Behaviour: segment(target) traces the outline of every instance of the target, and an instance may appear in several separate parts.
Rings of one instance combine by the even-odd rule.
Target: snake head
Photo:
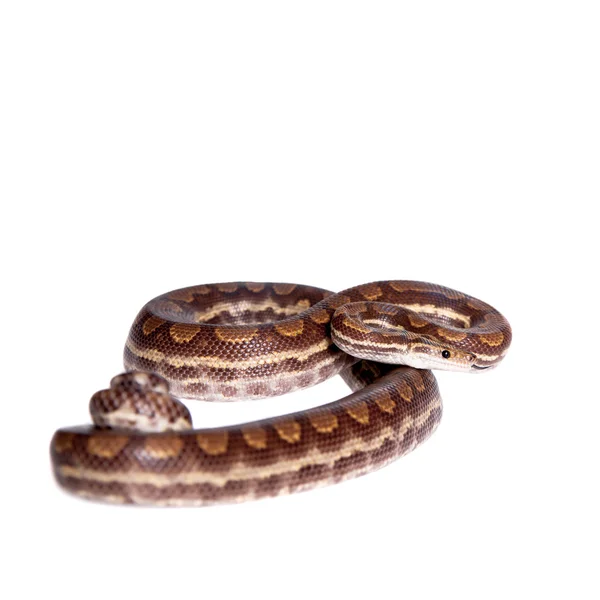
[[[440,344],[436,341],[431,341],[425,338],[421,341],[413,342],[409,345],[407,353],[403,358],[403,364],[417,368],[424,369],[433,369],[454,371],[471,372],[487,368],[488,367],[478,365],[477,357],[473,353]]]

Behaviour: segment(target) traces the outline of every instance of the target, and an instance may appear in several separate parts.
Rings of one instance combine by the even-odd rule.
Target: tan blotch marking
[[[321,412],[313,415],[309,416],[309,421],[316,431],[320,433],[329,433],[335,430],[338,426],[338,421],[337,416],[329,412]]]
[[[305,309],[309,308],[311,305],[310,300],[308,299],[301,299],[297,301],[296,306],[301,307],[299,308]]]
[[[409,384],[402,380],[399,385],[399,392],[402,399],[408,402],[411,402],[413,398],[413,391]]]
[[[430,323],[425,319],[416,314],[408,313],[408,319],[411,325],[412,326],[416,328],[421,328],[426,326]]]
[[[74,434],[70,433],[59,433],[55,440],[54,447],[57,453],[62,453],[72,449],[73,445]]]
[[[210,286],[206,285],[201,285],[193,288],[193,292],[196,294],[205,295],[210,294],[211,290]]]
[[[330,320],[330,315],[328,311],[324,309],[320,309],[311,315],[311,320],[319,324],[323,324],[329,322]]]
[[[145,442],[144,446],[145,450],[152,458],[161,459],[173,458],[179,455],[183,447],[183,440],[178,436],[159,437],[149,437]]]
[[[437,328],[437,334],[441,337],[453,341],[458,342],[463,340],[467,337],[467,333],[441,328]]]
[[[479,334],[478,337],[483,343],[491,347],[495,347],[501,345],[504,340],[504,335],[500,332],[492,332],[494,333],[483,334]]]
[[[467,306],[477,311],[485,311],[487,307],[484,303],[474,298],[471,298],[466,301]]]
[[[205,453],[213,456],[225,453],[227,451],[229,435],[227,431],[215,431],[213,432],[208,432],[197,434],[196,439],[198,445]]]
[[[283,336],[292,337],[300,335],[303,333],[304,323],[301,319],[298,319],[287,322],[283,322],[280,324],[276,324],[275,327],[276,331]]]
[[[430,291],[430,287],[425,284],[420,284],[416,282],[408,282],[394,281],[390,281],[389,284],[391,288],[398,292],[413,291]]]
[[[348,318],[344,318],[343,323],[346,327],[350,328],[363,333],[371,333],[372,330],[358,321]]]
[[[279,437],[289,443],[294,443],[298,442],[301,438],[301,427],[299,423],[295,421],[283,421],[285,422],[280,422],[274,425],[275,430],[276,430]]]
[[[288,295],[297,287],[296,284],[277,283],[273,285],[273,289],[277,295]]]
[[[238,287],[237,283],[233,282],[229,283],[225,283],[217,284],[216,289],[217,287],[217,290],[222,292],[229,293],[235,292],[238,288]]]
[[[199,333],[200,329],[197,325],[186,323],[174,323],[170,328],[170,335],[173,340],[179,343],[189,342]]]
[[[194,301],[194,296],[192,290],[188,288],[184,289],[178,290],[172,292],[168,295],[171,300],[182,301],[188,303]]]
[[[348,304],[351,300],[348,296],[340,295],[336,295],[330,299],[330,305],[331,307],[336,309],[345,304]]]
[[[417,391],[422,392],[425,390],[425,386],[424,381],[420,373],[416,370],[411,370],[410,377],[412,382],[414,386]]]
[[[263,288],[265,287],[263,283],[253,282],[249,282],[245,284],[245,286],[249,291],[256,293],[260,292],[265,289]]]
[[[359,402],[347,408],[346,411],[348,415],[358,422],[365,425],[369,423],[369,412],[367,404],[364,402]]]
[[[257,335],[258,329],[254,328],[217,328],[215,331],[215,335],[222,341],[233,343],[241,343],[250,341]]]
[[[262,428],[242,428],[242,434],[247,445],[255,449],[265,449],[267,446],[267,435],[266,431]]]
[[[152,316],[147,319],[143,325],[142,330],[145,336],[150,334],[166,321],[156,316]]]
[[[388,392],[382,390],[381,396],[376,399],[375,401],[377,405],[382,412],[391,413],[395,410],[396,404],[394,400],[390,396]]]
[[[375,285],[370,285],[370,284],[360,288],[360,294],[368,300],[373,301],[382,296],[383,292],[379,286]]]
[[[113,436],[93,435],[88,439],[87,446],[88,453],[104,458],[112,458],[118,454],[126,445],[129,439],[127,436]]]

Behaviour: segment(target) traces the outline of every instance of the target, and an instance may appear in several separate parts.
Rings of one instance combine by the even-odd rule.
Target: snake
[[[178,289],[154,298],[141,309],[131,327],[124,349],[124,372],[112,378],[109,388],[96,392],[89,401],[93,424],[57,429],[49,447],[55,479],[63,489],[84,498],[113,503],[164,506],[211,505],[278,496],[344,481],[377,470],[416,448],[434,433],[442,417],[441,395],[432,369],[479,373],[493,369],[504,359],[513,335],[507,319],[495,308],[472,296],[437,284],[406,280],[388,280],[359,285],[337,293],[315,287],[291,283],[236,282],[205,284]],[[312,386],[339,373],[350,388],[348,396],[304,410],[251,422],[213,428],[194,428],[184,400],[227,401],[277,396]]]

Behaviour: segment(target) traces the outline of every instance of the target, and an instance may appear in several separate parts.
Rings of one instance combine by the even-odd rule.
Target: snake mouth
[[[492,367],[492,365],[483,366],[473,365],[472,364],[472,368],[478,370],[484,370],[488,369]]]

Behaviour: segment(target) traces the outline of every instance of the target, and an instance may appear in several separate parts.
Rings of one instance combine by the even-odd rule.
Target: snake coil
[[[499,312],[483,301],[445,287],[417,281],[382,281],[354,287],[339,293],[297,284],[243,282],[202,285],[176,290],[155,298],[143,307],[131,327],[123,355],[127,372],[113,378],[110,389],[96,392],[89,403],[94,425],[58,429],[51,442],[51,458],[56,479],[63,488],[84,497],[111,502],[162,505],[200,505],[273,496],[334,483],[372,471],[409,452],[432,434],[441,419],[442,407],[437,383],[429,368],[481,373],[499,364],[511,344],[511,326]],[[354,391],[344,398],[305,411],[246,424],[210,429],[193,429],[188,409],[174,397],[220,400],[274,396],[313,385],[339,373]]]

